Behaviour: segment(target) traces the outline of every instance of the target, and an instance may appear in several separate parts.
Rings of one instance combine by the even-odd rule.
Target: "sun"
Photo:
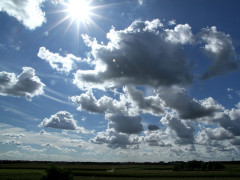
[[[69,0],[69,3],[67,5],[67,11],[70,17],[74,20],[78,22],[86,22],[90,19],[89,18],[91,11],[90,1],[84,0]]]

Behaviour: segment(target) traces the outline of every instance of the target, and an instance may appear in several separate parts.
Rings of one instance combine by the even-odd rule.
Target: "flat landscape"
[[[72,175],[74,180],[81,179],[122,179],[126,180],[131,179],[139,179],[137,180],[146,179],[204,179],[240,179],[240,162],[217,162],[224,166],[219,171],[218,169],[210,170],[206,169],[194,168],[191,170],[187,169],[175,168],[182,164],[182,162],[158,163],[96,163],[64,162],[42,162],[20,161],[0,161],[0,180],[33,179],[41,179],[47,174],[47,170],[52,167],[68,172]]]

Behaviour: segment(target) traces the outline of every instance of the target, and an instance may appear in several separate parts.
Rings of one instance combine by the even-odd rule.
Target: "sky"
[[[121,1],[115,0],[9,0],[0,2],[0,160],[32,160],[98,162],[145,162],[202,160],[207,161],[240,159],[240,66],[239,62],[240,42],[240,0],[125,0]]]

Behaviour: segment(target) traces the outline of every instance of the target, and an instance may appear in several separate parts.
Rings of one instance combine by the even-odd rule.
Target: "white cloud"
[[[176,20],[171,20],[167,23],[171,26],[176,24]]]
[[[95,66],[94,70],[78,70],[75,74],[74,83],[82,90],[94,88],[106,89],[107,88],[131,84],[132,85],[142,85],[156,87],[163,85],[169,86],[176,84],[188,84],[192,82],[192,76],[190,75],[188,62],[183,48],[177,44],[172,43],[165,40],[165,36],[166,32],[158,31],[162,26],[157,19],[152,21],[135,21],[126,29],[117,31],[113,27],[107,35],[109,41],[107,45],[99,44],[95,41],[92,43],[87,43],[91,48],[91,52],[93,56],[93,62]],[[180,41],[186,42],[185,39]]]
[[[58,112],[50,117],[51,118],[46,118],[41,122],[40,126],[47,127],[49,127],[59,129],[74,130],[78,129],[76,122],[72,115],[68,112],[64,111],[60,111]]]
[[[9,16],[13,16],[25,26],[29,29],[32,30],[42,25],[42,23],[46,21],[45,17],[45,13],[41,10],[42,3],[46,0],[3,0],[1,1],[0,2],[0,11],[6,12]]]
[[[75,55],[69,54],[65,57],[60,56],[58,53],[53,53],[49,51],[49,50],[44,47],[40,47],[39,50],[38,54],[37,54],[39,58],[43,59],[44,60],[49,63],[52,68],[60,72],[66,73],[67,74],[73,69],[74,61],[79,61],[82,59],[74,56]]]
[[[201,130],[202,128],[203,133],[205,133],[207,137],[211,140],[218,140],[222,141],[220,140],[232,139],[233,137],[233,135],[228,131],[223,128],[205,128],[205,130],[202,126]]]
[[[181,24],[177,25],[174,29],[175,30],[170,29],[166,29],[165,31],[167,34],[166,40],[172,43],[179,43],[183,44],[192,43],[193,41],[193,35],[191,31],[191,27],[187,24],[181,25],[183,24]]]
[[[90,90],[85,93],[81,94],[80,96],[76,96],[70,97],[70,100],[75,103],[79,105],[78,110],[81,111],[85,110],[92,113],[103,113],[118,114],[122,114],[126,113],[126,110],[125,103],[106,96],[101,97],[98,101],[93,94],[92,90]]]
[[[23,134],[22,134],[8,133],[6,134],[4,134],[4,136],[18,139],[26,136]]]
[[[29,67],[23,67],[22,69],[22,73],[16,77],[17,76],[13,73],[9,73],[5,71],[0,72],[0,95],[6,96],[7,95],[15,96],[19,97],[20,96],[25,96],[28,100],[32,100],[30,99],[35,96],[41,95],[45,92],[43,92],[43,87],[45,86],[37,76],[35,76],[35,71],[33,68]]]
[[[230,35],[226,35],[225,33],[217,31],[217,28],[214,26],[210,28],[205,28],[197,35],[207,44],[203,47],[205,51],[209,56],[214,58],[214,62],[202,76],[202,79],[206,79],[211,77],[214,76],[220,75],[231,72],[238,69],[239,67],[239,63],[237,63],[236,58],[236,53]]]
[[[113,149],[120,148],[124,149],[133,148],[138,148],[138,145],[140,142],[139,138],[136,136],[130,136],[124,133],[118,133],[114,130],[112,129],[108,129],[104,132],[98,132],[96,137],[92,138],[91,141],[92,143],[99,144],[107,144],[107,146]]]

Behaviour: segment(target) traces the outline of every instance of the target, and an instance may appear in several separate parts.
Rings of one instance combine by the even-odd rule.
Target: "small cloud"
[[[58,112],[50,117],[51,118],[46,118],[41,122],[40,126],[45,127],[49,127],[59,129],[72,130],[76,130],[77,128],[76,122],[73,117],[69,112],[65,111],[60,111]]]
[[[4,141],[3,144],[6,144],[11,145],[9,144],[20,146],[18,145],[22,145],[22,143],[18,141],[12,140],[8,141]]]
[[[30,100],[35,96],[41,95],[45,92],[43,92],[43,87],[45,86],[37,76],[35,76],[35,71],[33,68],[29,67],[23,67],[22,69],[22,73],[16,77],[17,76],[13,73],[11,73],[4,71],[0,72],[0,82],[1,86],[0,91],[0,95],[7,96],[5,95],[15,96],[17,97],[24,96],[29,100]]]
[[[167,23],[171,26],[176,24],[176,20],[171,20]]]
[[[53,53],[49,51],[49,50],[44,47],[40,47],[37,56],[42,59],[48,62],[52,68],[60,72],[67,74],[72,70],[74,65],[74,61],[79,61],[82,59],[74,56],[75,55],[69,54],[64,57],[61,56],[57,53]]]

